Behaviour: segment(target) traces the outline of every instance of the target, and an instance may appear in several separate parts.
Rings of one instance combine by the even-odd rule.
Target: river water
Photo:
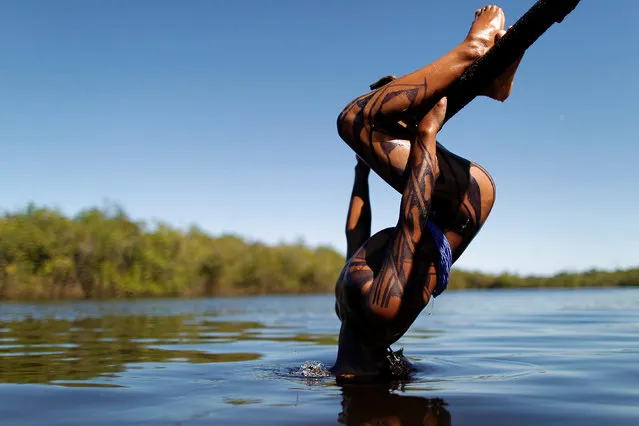
[[[437,299],[430,314],[424,313],[394,349],[401,347],[418,370],[412,380],[389,387],[361,386],[339,387],[332,377],[303,377],[300,368],[306,360],[330,366],[335,357],[339,324],[335,316],[332,296],[290,296],[212,299],[0,304],[0,425],[323,425],[344,424],[425,425],[639,425],[639,289],[590,289],[572,290],[449,291]]]

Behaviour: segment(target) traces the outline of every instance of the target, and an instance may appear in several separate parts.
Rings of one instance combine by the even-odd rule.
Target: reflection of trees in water
[[[243,352],[228,352],[216,353],[216,345],[243,340],[302,341],[325,345],[336,345],[335,336],[291,333],[281,334],[282,327],[266,326],[259,322],[243,321],[198,321],[196,317],[180,316],[105,316],[75,319],[77,320],[28,318],[21,320],[0,322],[0,383],[45,383],[88,380],[98,378],[116,377],[132,364],[141,363],[164,363],[173,362],[206,363],[251,361],[261,358],[261,353]],[[177,347],[173,350],[172,345],[202,345],[188,350]],[[270,330],[279,331],[276,336],[269,336]]]
[[[402,426],[413,425],[436,426],[450,426],[452,422],[451,415],[445,408],[446,402],[436,398],[432,399],[415,396],[409,396],[391,392],[384,386],[346,385],[342,387],[343,392],[342,411],[338,416],[338,421],[349,426],[356,425],[393,425]]]

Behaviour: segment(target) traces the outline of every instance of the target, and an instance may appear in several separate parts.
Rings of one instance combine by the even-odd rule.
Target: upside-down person
[[[355,179],[346,226],[348,260],[339,277],[336,287],[336,312],[341,321],[338,354],[333,371],[339,378],[362,378],[390,375],[389,355],[393,355],[389,347],[405,333],[432,297],[437,297],[446,289],[452,264],[458,259],[481,228],[492,208],[495,198],[495,184],[484,168],[449,151],[436,141],[436,136],[444,121],[447,102],[444,96],[448,88],[472,64],[489,50],[504,33],[505,16],[498,6],[487,6],[477,11],[468,35],[458,46],[431,64],[400,78],[385,77],[371,86],[371,91],[355,99],[345,107],[338,119],[338,130],[341,137],[356,153]],[[398,221],[395,227],[385,229],[371,236],[371,215],[368,188],[368,175],[371,168],[402,195]],[[502,102],[509,96],[520,58],[481,94]]]

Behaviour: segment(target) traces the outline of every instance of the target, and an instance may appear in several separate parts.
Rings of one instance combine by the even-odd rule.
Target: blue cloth
[[[440,229],[435,224],[428,220],[427,225],[432,236],[438,251],[439,251],[439,264],[437,268],[437,284],[432,293],[433,297],[437,297],[446,289],[450,279],[450,272],[452,265],[452,253],[450,245],[448,241]]]

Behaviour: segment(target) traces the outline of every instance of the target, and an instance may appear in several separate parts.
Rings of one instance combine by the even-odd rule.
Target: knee
[[[371,112],[365,113],[368,103],[376,92],[370,92],[351,101],[340,113],[337,120],[337,129],[340,136],[345,142],[350,143],[360,137],[360,132],[366,127],[370,126],[368,116]]]

